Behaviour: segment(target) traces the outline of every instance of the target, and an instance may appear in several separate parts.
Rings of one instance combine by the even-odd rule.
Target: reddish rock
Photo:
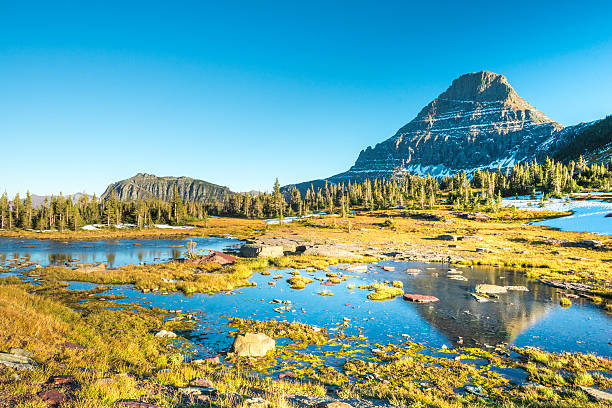
[[[40,399],[45,402],[49,405],[54,406],[58,405],[66,400],[66,396],[61,392],[56,389],[50,389],[39,394]]]
[[[75,381],[75,380],[74,376],[70,375],[66,375],[62,376],[55,376],[51,377],[48,381],[50,384],[57,385],[62,385],[71,383]]]
[[[297,378],[297,374],[291,371],[287,371],[279,373],[279,379],[289,378],[294,379],[295,379]]]
[[[220,359],[218,356],[214,356],[216,357],[210,357],[203,360],[206,362],[212,364],[221,364]]]
[[[197,387],[201,387],[212,388],[215,386],[214,385],[211,380],[210,380],[206,378],[196,378],[189,383],[190,386]]]
[[[237,259],[236,257],[217,251],[211,250],[208,255],[201,257],[193,259],[185,261],[187,262],[195,264],[216,263],[220,265],[224,265],[233,264]]]
[[[63,345],[62,346],[67,349],[73,349],[84,350],[87,348],[79,344],[70,342],[65,342],[61,344]]]
[[[440,300],[437,297],[425,295],[415,294],[409,294],[407,293],[403,295],[403,300],[419,303],[423,303],[436,302]]]

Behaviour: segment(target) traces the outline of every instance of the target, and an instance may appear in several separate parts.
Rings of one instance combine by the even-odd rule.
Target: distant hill
[[[31,199],[33,208],[39,208],[44,203],[45,199],[49,199],[50,201],[51,195],[41,195],[31,194]],[[83,193],[76,193],[71,195],[65,196],[63,197],[72,199],[73,202],[77,202],[81,197],[86,195],[90,198],[94,197]],[[23,196],[22,198],[21,196],[21,201],[25,201],[25,196]],[[58,196],[57,194],[56,197]]]
[[[145,200],[150,199],[159,199],[167,201],[172,199],[175,184],[179,194],[183,202],[202,202],[216,200],[222,200],[228,197],[231,193],[229,188],[204,181],[187,177],[160,177],[150,174],[140,173],[135,176],[109,185],[101,197],[105,199],[110,195],[112,191],[115,191],[121,201],[132,201],[141,199]]]
[[[371,147],[361,151],[354,165],[347,171],[324,179],[308,181],[294,185],[303,193],[312,185],[316,190],[327,182],[334,184],[377,179],[387,179],[404,174],[430,175],[436,177],[450,176],[462,171],[472,175],[476,170],[491,170],[511,168],[516,164],[534,160],[542,161],[547,157],[553,157],[563,160],[584,156],[588,163],[607,161],[612,156],[611,117],[598,121],[565,127],[549,118],[518,95],[509,83],[505,76],[486,71],[464,74],[454,80],[448,89],[423,108],[415,118],[397,131],[395,135]],[[282,187],[285,193],[292,191],[294,184]]]

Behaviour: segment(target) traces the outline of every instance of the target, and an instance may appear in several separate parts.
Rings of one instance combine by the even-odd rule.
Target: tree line
[[[380,179],[335,184],[327,183],[318,188],[311,186],[303,194],[295,187],[288,193],[282,192],[277,179],[271,192],[234,194],[225,199],[205,202],[182,202],[175,185],[172,200],[166,201],[153,199],[121,202],[114,191],[104,199],[82,195],[77,200],[62,195],[47,197],[41,205],[35,208],[29,191],[23,200],[18,193],[11,201],[5,192],[0,198],[0,229],[67,230],[76,230],[84,225],[99,224],[111,227],[120,224],[130,224],[140,228],[157,224],[183,225],[190,222],[203,220],[206,226],[209,216],[236,216],[250,218],[278,218],[282,220],[285,216],[301,216],[317,212],[335,213],[345,217],[353,210],[382,210],[396,207],[418,209],[431,209],[440,204],[446,204],[460,210],[497,210],[502,196],[533,195],[538,191],[543,192],[543,197],[561,197],[567,194],[577,192],[584,188],[605,191],[612,190],[612,163],[588,165],[582,158],[565,164],[549,159],[541,164],[535,161],[516,165],[512,169],[478,170],[470,176],[464,172],[439,179],[431,176],[403,175],[388,179]]]

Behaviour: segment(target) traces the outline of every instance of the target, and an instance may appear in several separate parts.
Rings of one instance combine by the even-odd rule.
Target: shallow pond
[[[238,239],[215,237],[199,237],[180,239],[139,239],[117,240],[79,241],[68,241],[25,239],[19,239],[0,237],[0,266],[15,263],[11,259],[19,259],[23,261],[32,261],[44,266],[51,265],[63,265],[73,260],[75,264],[89,264],[103,262],[109,267],[114,267],[133,264],[164,262],[184,256],[185,246],[190,239],[197,243],[196,250],[222,250],[240,243]]]
[[[564,231],[587,232],[597,234],[603,234],[612,235],[612,217],[607,217],[608,214],[612,214],[612,203],[601,200],[574,200],[570,201],[559,199],[553,199],[541,202],[539,198],[529,198],[527,195],[522,197],[505,199],[501,202],[503,206],[514,206],[519,209],[535,211],[542,210],[563,212],[568,211],[573,211],[571,215],[531,223],[531,225],[536,225],[556,228]]]
[[[251,279],[257,286],[241,288],[230,292],[213,295],[197,294],[189,297],[182,294],[142,293],[127,286],[113,287],[112,292],[127,297],[122,301],[136,302],[146,306],[157,306],[167,310],[177,310],[197,316],[197,329],[187,334],[196,344],[197,354],[204,357],[229,350],[233,339],[229,333],[228,318],[235,317],[259,320],[275,319],[314,325],[327,328],[331,334],[343,332],[348,335],[363,335],[367,337],[367,347],[410,340],[436,347],[456,347],[461,337],[464,346],[486,347],[506,342],[518,346],[536,346],[548,351],[593,353],[612,358],[612,321],[602,308],[582,299],[572,299],[573,306],[562,309],[559,304],[560,295],[555,289],[526,278],[521,272],[489,267],[457,267],[468,280],[464,281],[448,279],[448,265],[385,261],[369,265],[369,272],[346,272],[330,266],[330,270],[344,276],[346,280],[337,285],[327,286],[316,280],[301,290],[290,289],[286,279],[292,277],[289,270],[271,270],[271,275],[255,274]],[[427,304],[410,303],[399,298],[387,301],[370,301],[366,297],[369,292],[357,287],[377,282],[399,280],[403,282],[405,292],[437,296],[440,301]],[[528,287],[529,292],[511,291],[485,303],[478,302],[471,294],[474,286],[480,282],[505,286],[522,285]],[[290,300],[289,310],[281,313],[273,309],[286,305],[272,304],[273,299]],[[301,269],[301,277],[325,277],[325,271],[308,272]],[[327,348],[312,346],[308,352],[324,354]],[[406,273],[407,268],[416,268],[421,271],[417,276]],[[383,265],[394,266],[396,271],[383,271]],[[76,283],[72,288],[83,289],[91,286]],[[319,296],[320,291],[327,291],[334,296]]]

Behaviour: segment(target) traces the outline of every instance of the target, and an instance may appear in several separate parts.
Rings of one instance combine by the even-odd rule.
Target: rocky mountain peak
[[[102,199],[106,199],[114,190],[120,201],[131,201],[157,199],[168,201],[173,198],[175,185],[177,187],[178,193],[183,202],[201,202],[215,200],[222,200],[228,197],[231,193],[229,188],[204,181],[187,177],[159,177],[153,174],[139,173],[133,177],[109,185],[101,197]]]
[[[388,178],[407,173],[442,177],[464,171],[470,174],[479,169],[510,168],[516,164],[535,159],[542,160],[561,143],[563,126],[549,118],[520,97],[503,75],[483,70],[462,75],[455,79],[447,89],[423,108],[414,119],[402,127],[391,137],[373,146],[361,151],[355,163],[348,171],[328,178],[329,182],[345,182],[349,180]]]
[[[481,71],[462,75],[453,81],[451,85],[438,99],[479,102],[502,102],[515,99],[521,99],[508,82],[505,76],[487,71]]]

